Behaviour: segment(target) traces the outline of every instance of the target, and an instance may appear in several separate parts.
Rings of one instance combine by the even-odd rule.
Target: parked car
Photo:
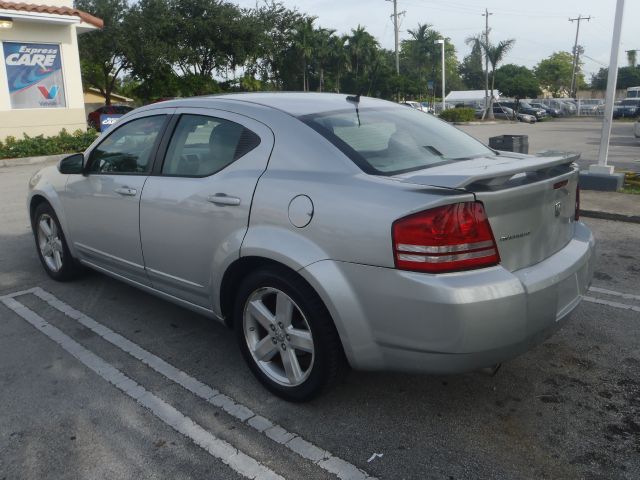
[[[597,115],[599,111],[598,107],[604,103],[602,99],[582,99],[578,102],[579,110],[578,115]]]
[[[528,115],[535,117],[535,121],[541,121],[548,116],[545,110],[541,108],[536,108],[531,105],[525,101],[501,101],[496,105],[507,107],[514,110],[518,113]]]
[[[428,109],[423,106],[424,105],[419,102],[413,101],[404,101],[399,103],[402,105],[408,106],[420,111],[427,112],[428,112]]]
[[[98,131],[101,131],[101,115],[123,115],[133,110],[134,108],[129,106],[123,105],[105,105],[95,110],[88,115],[87,122],[88,126]]]
[[[620,102],[614,109],[613,117],[618,118],[625,117],[634,118],[640,115],[640,98],[633,99],[625,99]]]
[[[554,117],[559,117],[561,113],[559,108],[555,108],[541,103],[535,102],[530,103],[530,105],[535,108],[539,108],[545,110],[546,114],[550,116],[556,118]]]
[[[85,150],[39,171],[29,182],[28,205],[38,255],[45,271],[54,280],[69,281],[78,275],[83,265],[224,323],[235,330],[236,341],[252,373],[271,391],[293,402],[311,399],[328,386],[347,362],[356,369],[451,373],[493,366],[524,352],[562,326],[588,289],[594,266],[594,237],[579,219],[576,155],[531,156],[495,151],[439,119],[393,103],[367,97],[312,93],[253,93],[183,99],[145,106],[129,113]]]
[[[531,115],[520,113],[516,113],[513,109],[496,103],[493,107],[494,118],[499,119],[514,121],[519,121],[527,123],[536,123],[536,118]],[[484,107],[477,107],[475,111],[475,118],[481,118],[484,111]]]

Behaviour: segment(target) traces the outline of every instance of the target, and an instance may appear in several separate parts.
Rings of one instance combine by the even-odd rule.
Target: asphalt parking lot
[[[330,394],[308,404],[293,405],[273,397],[254,380],[237,350],[232,333],[225,327],[94,272],[71,284],[54,283],[45,275],[37,259],[24,204],[28,179],[40,166],[0,167],[0,459],[0,479],[285,478],[289,479],[362,478],[401,479],[640,478],[640,225],[585,218],[598,240],[598,257],[592,290],[563,330],[525,355],[505,364],[494,378],[475,373],[450,377],[351,372]],[[542,124],[515,126],[530,134],[548,128]],[[548,122],[549,129],[562,138],[557,123]],[[529,137],[535,151],[540,143]]]
[[[581,159],[578,163],[584,170],[589,164],[597,163],[601,134],[602,119],[593,117],[574,117],[547,120],[533,124],[502,122],[492,125],[463,125],[458,127],[488,145],[490,137],[507,134],[512,135],[529,135],[529,152],[534,153],[544,150],[554,150],[574,152],[581,152]],[[622,170],[640,172],[640,140],[635,138],[633,129],[635,124],[629,121],[614,121],[611,134],[608,163]]]

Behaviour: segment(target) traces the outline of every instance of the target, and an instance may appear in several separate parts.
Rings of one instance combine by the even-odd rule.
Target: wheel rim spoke
[[[52,235],[52,231],[49,224],[47,220],[47,218],[42,218],[39,223],[39,227],[44,234],[48,237],[48,236]]]
[[[303,374],[301,368],[294,350],[292,349],[288,349],[280,352],[286,376],[292,384],[298,382],[302,378]]]
[[[277,345],[275,345],[269,336],[266,336],[256,344],[253,352],[258,360],[267,362],[271,360],[275,356],[278,351]]]
[[[62,259],[60,253],[61,252],[55,251],[53,253],[54,263],[55,261],[56,270],[59,270],[62,266]]]
[[[276,300],[276,318],[277,322],[282,324],[283,327],[286,328],[290,326],[294,308],[293,302],[286,295],[281,292],[278,292]]]
[[[253,318],[261,324],[265,329],[269,330],[275,322],[275,318],[268,309],[262,302],[261,300],[254,300],[249,305],[249,312]]]
[[[312,337],[310,332],[299,329],[291,328],[286,331],[289,336],[289,343],[294,349],[299,350],[310,353],[314,350]]]

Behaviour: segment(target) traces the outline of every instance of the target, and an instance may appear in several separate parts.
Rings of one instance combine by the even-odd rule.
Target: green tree
[[[124,20],[129,10],[126,0],[75,0],[75,7],[98,17],[104,19],[104,28],[84,34],[78,37],[78,46],[80,54],[83,85],[97,88],[105,98],[105,105],[111,105],[111,95],[117,85],[118,76],[129,67],[129,59],[127,55],[127,51],[130,44],[126,30],[123,26]]]
[[[497,89],[504,95],[517,98],[535,98],[541,93],[539,83],[536,78],[534,72],[526,67],[512,64],[506,64],[497,69],[495,73],[495,84]]]
[[[261,78],[266,85],[278,89],[287,88],[295,88],[293,81],[299,68],[292,59],[291,53],[294,46],[294,38],[297,32],[297,27],[306,16],[296,10],[289,9],[281,3],[272,0],[248,12],[247,17],[252,17],[255,30],[259,35],[254,49],[247,60],[247,69]]]
[[[459,68],[459,72],[463,82],[468,89],[477,90],[484,89],[485,83],[485,76],[483,62],[482,48],[479,42],[477,42],[475,38],[467,39],[467,42],[473,46],[470,54],[464,57],[463,61]]]
[[[349,67],[350,63],[349,55],[347,47],[348,36],[344,35],[340,36],[333,35],[330,40],[330,50],[329,61],[330,69],[333,75],[335,92],[341,92],[341,79],[343,75]]]
[[[618,75],[616,85],[616,89],[625,89],[634,86],[640,86],[640,66],[631,67],[627,66],[618,68]],[[607,86],[608,72],[608,68],[601,68],[597,73],[592,76],[591,83],[591,88],[595,90],[605,90]]]
[[[508,52],[513,46],[515,42],[515,39],[504,40],[494,45],[489,43],[484,40],[478,39],[481,47],[488,59],[491,69],[490,78],[491,76],[490,87],[490,100],[488,108],[488,118],[492,120],[494,117],[492,105],[493,105],[496,72],[497,66]]]
[[[174,46],[175,30],[169,6],[166,0],[139,0],[131,9],[124,21],[128,44],[126,50],[126,54],[129,61],[130,75],[137,85],[134,94],[144,102],[159,98],[176,96],[180,94],[179,87],[179,79],[173,67],[176,50]]]
[[[357,28],[351,30],[351,34],[348,38],[348,45],[347,50],[350,56],[351,64],[351,70],[354,74],[356,83],[360,74],[366,74],[372,67],[372,61],[375,57],[375,52],[379,47],[378,41],[362,26],[358,24]]]
[[[633,67],[635,67],[637,63],[637,50],[633,49],[635,50],[627,50],[627,54],[628,66]]]
[[[573,71],[573,55],[567,51],[554,52],[551,56],[539,62],[534,70],[542,88],[550,93],[555,97],[562,96],[566,96],[570,94],[571,82]],[[576,79],[578,87],[577,89],[584,88],[585,85],[584,78],[579,65],[576,71]]]
[[[294,45],[296,49],[302,65],[302,69],[303,91],[309,91],[308,74],[308,67],[314,51],[315,36],[314,25],[315,17],[308,17],[301,20],[296,27],[297,30],[294,41]]]
[[[321,93],[325,88],[325,71],[331,62],[333,42],[332,41],[335,31],[331,29],[320,28],[315,31],[314,39],[315,61],[315,67],[319,74],[318,89]]]

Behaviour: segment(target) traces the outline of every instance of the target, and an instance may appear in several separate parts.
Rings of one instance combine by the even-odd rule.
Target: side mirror
[[[77,153],[61,159],[58,165],[58,169],[61,174],[79,174],[83,173],[84,161],[84,155],[81,153]]]

